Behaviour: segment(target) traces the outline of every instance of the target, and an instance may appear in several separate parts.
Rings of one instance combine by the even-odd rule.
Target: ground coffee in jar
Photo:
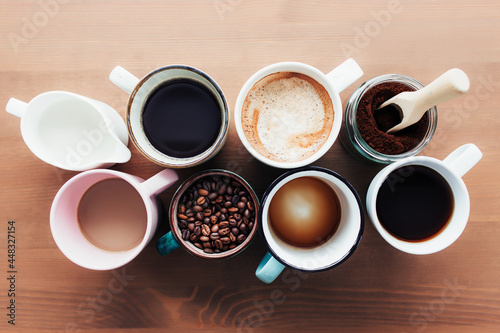
[[[415,90],[404,84],[396,82],[384,82],[374,86],[365,92],[359,102],[356,114],[356,121],[359,133],[368,145],[375,150],[383,154],[390,155],[397,155],[408,151],[414,148],[423,140],[429,126],[429,121],[427,113],[415,124],[395,133],[388,134],[386,131],[402,121],[398,110],[392,106],[388,106],[378,110],[377,109],[381,104],[399,93],[406,91],[411,91]]]

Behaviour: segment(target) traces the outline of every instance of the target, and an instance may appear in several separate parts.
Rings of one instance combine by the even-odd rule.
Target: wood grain
[[[66,90],[104,101],[124,116],[128,96],[108,80],[109,72],[118,64],[140,77],[159,66],[176,63],[190,64],[207,72],[221,85],[232,111],[239,90],[249,76],[264,66],[278,61],[302,61],[327,72],[352,55],[366,74],[341,94],[343,105],[363,80],[386,73],[402,73],[427,84],[451,67],[460,67],[470,76],[471,88],[466,97],[440,105],[438,129],[431,143],[421,154],[442,159],[461,144],[473,142],[483,151],[484,157],[464,178],[471,197],[471,214],[467,228],[457,242],[442,252],[425,256],[413,256],[397,251],[384,242],[367,219],[361,244],[352,257],[337,268],[321,273],[302,273],[288,269],[271,285],[262,284],[253,274],[266,250],[263,241],[257,237],[248,249],[236,257],[218,262],[205,261],[180,250],[164,258],[158,255],[152,242],[136,259],[122,269],[101,272],[85,270],[67,260],[54,243],[49,226],[49,208],[58,189],[76,173],[57,169],[38,160],[23,143],[18,119],[4,112],[0,113],[0,224],[0,242],[3,250],[0,271],[0,332],[15,329],[8,324],[7,221],[16,222],[16,329],[25,332],[297,332],[308,331],[375,332],[497,332],[500,328],[500,176],[496,169],[500,159],[498,106],[500,102],[500,45],[497,41],[500,28],[500,1],[408,1],[271,1],[221,0],[199,1],[60,1],[0,1],[0,103],[6,104],[10,96],[26,101],[45,91]],[[259,196],[283,170],[269,168],[253,159],[240,143],[232,123],[227,143],[217,157],[198,167],[178,171],[181,181],[195,172],[210,168],[234,170],[248,180]],[[337,141],[331,150],[314,165],[327,167],[347,177],[364,200],[370,180],[381,168],[353,159]],[[131,144],[132,161],[112,168],[147,178],[163,169],[147,161]],[[175,188],[171,187],[160,196],[166,209]],[[170,229],[165,219],[155,235],[155,240]]]

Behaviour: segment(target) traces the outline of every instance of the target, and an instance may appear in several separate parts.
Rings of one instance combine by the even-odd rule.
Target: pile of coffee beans
[[[227,176],[206,176],[193,183],[182,195],[178,204],[177,215],[178,226],[183,240],[188,241],[205,253],[220,253],[234,248],[243,243],[254,227],[255,223],[255,203],[245,187],[239,182]]]

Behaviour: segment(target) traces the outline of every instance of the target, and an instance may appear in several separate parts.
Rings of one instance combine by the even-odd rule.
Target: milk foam
[[[270,75],[262,79],[253,86],[246,98],[242,110],[242,123],[245,134],[251,145],[262,155],[273,160],[283,162],[293,162],[302,160],[314,154],[326,141],[331,131],[334,115],[332,103],[327,92],[324,87],[310,77],[298,73],[283,72]]]

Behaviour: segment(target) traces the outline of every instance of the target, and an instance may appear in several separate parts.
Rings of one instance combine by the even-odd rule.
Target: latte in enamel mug
[[[286,267],[308,272],[319,272],[335,267],[347,260],[357,248],[361,239],[364,227],[364,215],[361,201],[354,187],[344,178],[335,172],[325,168],[310,166],[288,171],[277,178],[268,188],[262,198],[259,213],[259,229],[267,246],[268,251],[257,268],[255,274],[262,282],[269,283],[274,281]]]

